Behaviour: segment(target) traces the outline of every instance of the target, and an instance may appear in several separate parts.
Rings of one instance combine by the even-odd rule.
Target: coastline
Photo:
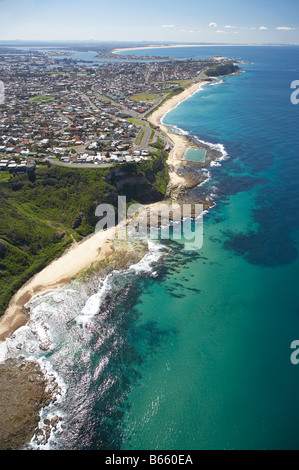
[[[25,397],[25,404],[19,399],[16,414],[18,420],[15,427],[18,431],[22,427],[21,444],[15,444],[18,448],[33,438],[37,423],[41,423],[41,428],[46,430],[49,439],[51,429],[56,430],[59,426],[60,416],[54,416],[45,426],[45,420],[40,422],[41,410],[46,407],[56,395],[57,384],[53,377],[39,367],[39,363],[34,362],[10,362],[9,358],[5,358],[6,339],[16,331],[27,324],[30,320],[29,309],[26,304],[33,298],[66,285],[78,275],[89,276],[94,263],[103,262],[103,268],[100,263],[95,269],[102,269],[107,280],[107,267],[112,271],[119,266],[123,267],[128,261],[133,269],[140,261],[143,269],[148,260],[148,256],[145,252],[144,247],[135,246],[131,254],[127,244],[118,243],[114,241],[117,231],[130,221],[126,219],[120,224],[105,231],[93,233],[78,243],[74,243],[61,257],[54,260],[45,268],[34,276],[13,295],[5,314],[0,319],[0,342],[4,347],[0,361],[2,368],[1,374],[5,374],[10,378],[10,366],[14,371],[14,382],[11,389],[6,386],[7,378],[3,375],[3,383],[8,391],[9,396],[20,395],[24,396],[24,384],[27,380],[28,374],[31,378],[35,374],[29,398]],[[191,84],[182,92],[166,101],[146,119],[154,125],[160,127],[161,131],[165,133],[171,146],[167,161],[169,172],[168,203],[174,201],[177,196],[180,198],[199,183],[199,179],[186,174],[181,176],[177,170],[184,166],[184,157],[188,148],[203,146],[200,142],[193,141],[192,137],[172,133],[169,127],[163,123],[163,119],[166,114],[194,94],[202,89],[211,80],[201,80]],[[164,200],[149,205],[151,209],[159,211],[159,206]],[[36,396],[36,408],[32,411],[31,396]],[[214,204],[205,201],[204,210],[208,210]],[[26,365],[25,378],[19,378],[21,372]],[[30,411],[32,418],[33,424],[26,417]],[[19,421],[19,416],[24,416],[24,423]],[[5,424],[5,428],[11,429],[10,425]],[[132,263],[134,256],[137,264]],[[149,250],[151,258],[153,253]]]
[[[168,100],[160,107],[151,114],[147,119],[155,126],[159,126],[162,131],[167,135],[169,140],[173,142],[173,145],[169,154],[168,161],[169,168],[170,186],[174,189],[186,188],[186,182],[185,178],[177,174],[176,170],[182,163],[187,149],[191,147],[191,142],[186,136],[177,134],[171,134],[167,126],[163,123],[163,119],[166,114],[177,106],[182,102],[189,98],[194,94],[202,89],[202,87],[211,82],[207,81],[202,81],[200,82],[192,83],[181,93]]]
[[[84,239],[80,243],[75,243],[59,258],[54,260],[45,268],[33,277],[14,294],[4,314],[0,319],[0,343],[6,339],[9,335],[28,322],[28,317],[25,311],[24,306],[31,298],[48,290],[54,289],[65,285],[75,276],[90,266],[95,262],[104,260],[114,252],[113,237],[117,226],[104,232],[97,232]],[[168,137],[173,143],[168,159],[169,173],[170,180],[169,187],[173,190],[179,191],[188,188],[188,183],[184,177],[178,175],[176,172],[177,167],[181,165],[187,150],[191,145],[190,141],[183,135],[170,134],[168,127],[162,123],[165,114],[190,97],[202,88],[209,81],[202,81],[191,84],[181,93],[168,100],[160,107],[151,114],[148,119],[153,125],[158,126]]]
[[[27,323],[28,318],[24,310],[24,306],[32,297],[43,293],[48,290],[57,288],[66,284],[75,276],[95,262],[103,260],[113,253],[114,249],[112,239],[115,232],[115,227],[106,231],[97,232],[77,243],[74,243],[62,256],[52,261],[48,266],[38,273],[19,289],[12,298],[4,314],[0,319],[0,342],[6,339],[8,335]]]
[[[126,48],[118,48],[113,50],[112,53],[116,53],[124,51],[138,50],[155,49],[173,48],[198,47],[212,47],[235,46],[239,44],[173,44],[171,45],[161,45],[145,46]]]

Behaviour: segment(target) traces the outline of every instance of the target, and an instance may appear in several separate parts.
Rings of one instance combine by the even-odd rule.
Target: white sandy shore
[[[194,47],[236,47],[240,46],[245,47],[250,47],[254,46],[256,47],[260,47],[264,46],[264,44],[254,43],[223,43],[221,44],[176,44],[166,45],[168,44],[162,45],[153,45],[136,47],[124,48],[118,48],[113,50],[112,53],[116,53],[124,51],[138,50],[155,49],[175,48]],[[279,44],[268,44],[269,47],[280,47]]]
[[[28,319],[26,315],[22,312],[24,305],[34,296],[42,293],[50,289],[56,288],[66,284],[75,276],[95,262],[103,260],[110,255],[114,251],[113,240],[115,233],[115,227],[103,232],[98,232],[88,237],[79,243],[74,243],[71,248],[64,253],[61,257],[55,260],[21,287],[13,297],[5,313],[0,319],[0,341],[5,340],[9,334],[27,323]],[[181,93],[168,100],[150,116],[149,120],[155,125],[158,125],[169,137],[173,144],[169,157],[170,183],[173,188],[180,188],[184,187],[186,183],[184,179],[177,175],[175,169],[181,162],[187,149],[190,145],[184,136],[178,135],[168,134],[168,128],[161,122],[164,115],[184,100],[190,97],[203,86],[206,82],[198,82],[190,85]]]
[[[153,45],[137,47],[126,48],[122,48],[114,49],[111,53],[116,53],[124,51],[137,50],[156,49],[167,48],[171,48],[196,47],[209,47],[214,46],[212,47],[231,46],[236,46],[239,44],[183,44],[185,45],[179,44],[169,45],[165,44],[167,45]]]
[[[114,251],[112,240],[115,232],[115,227],[105,231],[97,232],[79,243],[76,243],[59,258],[55,260],[21,287],[13,297],[4,315],[0,320],[0,341],[4,340],[10,332],[13,332],[21,326],[27,323],[27,317],[22,311],[23,307],[32,297],[45,291],[51,289],[64,285],[83,270],[89,267],[92,263],[103,260]]]
[[[183,101],[187,99],[202,88],[208,81],[202,81],[200,82],[192,83],[181,93],[168,100],[148,117],[149,121],[156,126],[159,126],[161,130],[167,134],[169,138],[173,143],[173,145],[168,158],[170,182],[173,188],[177,188],[184,187],[186,181],[176,173],[176,169],[184,159],[185,154],[190,145],[190,143],[187,138],[182,135],[170,134],[167,126],[163,124],[163,116]]]

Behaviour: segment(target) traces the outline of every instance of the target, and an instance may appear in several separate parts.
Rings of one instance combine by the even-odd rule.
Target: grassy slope
[[[97,220],[94,215],[96,206],[102,202],[116,204],[118,193],[113,183],[108,183],[110,172],[109,168],[85,169],[74,169],[53,165],[49,166],[41,166],[37,168],[35,177],[29,178],[27,174],[13,176],[6,174],[0,179],[0,315],[3,314],[12,296],[27,280],[46,266],[51,261],[62,254],[74,239],[78,241],[83,237],[93,233]],[[160,192],[162,200],[165,193],[168,179],[166,168],[166,157],[164,154],[163,165],[155,170],[155,164],[159,156],[136,166],[135,175],[141,174],[146,177],[148,184]],[[138,194],[134,194],[134,200],[138,201]]]
[[[232,62],[228,62],[230,63],[216,65],[208,69],[205,73],[207,76],[212,77],[227,75],[234,73],[240,70],[241,69]]]
[[[6,182],[0,184],[0,241],[0,281],[1,285],[0,298],[0,315],[4,311],[13,293],[33,275],[44,267],[52,260],[61,254],[72,243],[73,237],[78,240],[93,230],[92,210],[94,202],[104,199],[111,189],[105,182],[102,174],[96,170],[93,174],[83,170],[76,171],[54,166],[50,168],[42,167],[37,170],[35,181],[30,181],[27,175],[17,175]],[[79,226],[82,214],[84,214],[84,218]]]

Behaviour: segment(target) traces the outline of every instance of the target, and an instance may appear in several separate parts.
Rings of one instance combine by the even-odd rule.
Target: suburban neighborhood
[[[157,126],[153,126],[146,118],[164,100],[173,94],[178,93],[187,85],[205,78],[204,72],[207,68],[219,63],[217,58],[204,61],[183,60],[147,61],[109,61],[97,63],[82,62],[71,58],[68,52],[62,51],[53,56],[53,51],[43,50],[38,51],[34,50],[23,51],[3,48],[0,52],[0,78],[5,84],[5,103],[0,106],[0,170],[12,173],[21,173],[34,170],[37,164],[47,161],[62,165],[96,166],[149,159],[156,145],[161,145],[168,151],[172,144]]]

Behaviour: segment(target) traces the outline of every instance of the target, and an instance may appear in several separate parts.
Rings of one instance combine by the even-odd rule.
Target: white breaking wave
[[[200,183],[199,183],[197,187],[200,187],[204,185],[210,180],[212,176],[211,172],[205,169],[202,169],[202,173],[204,174],[205,178],[205,180]]]
[[[59,406],[63,401],[67,391],[67,387],[63,379],[54,371],[50,362],[44,358],[40,358],[38,361],[44,375],[49,383],[56,382],[56,393],[52,396],[52,400],[50,404],[41,410],[39,423],[36,430],[35,435],[29,443],[27,447],[30,450],[50,450],[51,446],[51,443],[55,441],[56,435],[62,433],[62,425],[65,415],[59,407]],[[55,425],[52,424],[54,421]]]
[[[83,325],[89,322],[91,318],[95,316],[100,310],[102,303],[105,298],[106,294],[109,292],[112,287],[112,282],[113,273],[111,273],[103,280],[101,280],[99,287],[100,291],[88,298],[82,310],[80,315],[76,319],[76,323]]]
[[[94,373],[93,377],[95,381],[96,380],[104,370],[106,367],[108,365],[111,354],[111,351],[108,355],[101,359],[100,360],[98,365],[94,372]]]
[[[226,150],[224,145],[220,143],[215,144],[208,142],[205,141],[196,137],[196,139],[198,143],[210,148],[211,149],[216,151],[221,155],[210,162],[210,167],[217,167],[221,166],[221,161],[224,161],[229,159],[229,155],[227,151]]]
[[[175,125],[170,125],[164,124],[168,129],[169,131],[179,135],[185,136],[189,135],[189,131],[184,130],[179,127]]]
[[[197,137],[198,142],[199,142],[204,145],[209,147],[214,150],[218,151],[221,155],[219,158],[215,159],[215,161],[219,161],[228,159],[229,156],[223,144],[219,143],[215,144],[208,142],[205,141],[198,138]]]
[[[56,383],[54,402],[41,411],[39,427],[41,440],[31,442],[28,448],[37,449],[49,449],[55,438],[55,434],[61,432],[61,424],[65,417],[62,405],[67,395],[68,387],[68,375],[74,365],[73,361],[77,352],[88,343],[88,337],[93,334],[87,327],[92,321],[94,316],[98,314],[107,295],[113,287],[113,277],[117,274],[146,274],[156,278],[155,267],[163,256],[166,247],[148,239],[148,253],[137,263],[132,265],[123,273],[115,271],[99,282],[98,291],[92,295],[88,294],[80,285],[76,288],[69,285],[64,287],[49,291],[35,297],[26,305],[30,310],[30,321],[11,335],[6,341],[0,344],[0,363],[9,358],[23,357],[31,361],[37,361],[49,383]],[[94,379],[101,375],[109,363],[110,356],[108,355],[100,359],[94,374]],[[202,143],[220,152],[221,156],[214,162],[226,159],[228,155],[223,145],[207,143],[198,139]],[[59,418],[57,427],[50,432],[50,440],[46,436],[45,418],[50,421],[54,418]],[[106,342],[114,331],[105,327],[98,339],[98,344]],[[104,380],[102,394],[114,384],[114,379],[109,377]],[[177,126],[172,126],[175,130],[183,135],[190,134]],[[206,183],[211,177],[211,173],[206,169],[207,178],[202,184]],[[194,93],[201,91],[203,87],[199,87]],[[216,85],[224,82],[220,81],[216,83],[210,83]],[[100,312],[104,319],[106,313]]]
[[[85,324],[95,315],[99,312],[106,295],[111,290],[113,277],[121,272],[116,270],[99,281],[99,290],[94,294],[90,296],[82,289],[73,287],[69,285],[64,287],[48,291],[32,298],[25,306],[30,309],[30,318],[27,324],[21,327],[8,337],[4,342],[0,343],[0,362],[4,362],[7,358],[24,357],[32,361],[42,359],[45,354],[55,350],[64,339],[64,332],[68,328],[68,324],[74,321],[78,324]],[[164,248],[148,239],[148,251],[145,255],[137,264],[133,264],[128,268],[127,272],[143,273],[152,273],[154,264],[155,266],[163,255],[162,251]]]
[[[67,400],[72,399],[69,395],[69,381],[73,373],[75,358],[80,350],[80,360],[89,365],[90,359],[90,352],[83,346],[88,345],[93,334],[92,324],[94,316],[100,313],[98,320],[105,319],[107,314],[101,311],[101,307],[107,295],[113,287],[113,280],[116,275],[137,274],[143,273],[155,277],[154,267],[163,255],[161,246],[148,239],[148,251],[141,261],[132,265],[124,272],[114,271],[99,282],[98,291],[90,296],[90,288],[86,289],[80,281],[69,285],[46,292],[32,298],[26,305],[30,310],[30,319],[26,325],[21,327],[0,344],[0,361],[2,362],[9,358],[16,358],[21,357],[29,361],[37,362],[51,387],[49,390],[54,390],[53,401],[47,406],[41,410],[37,433],[26,448],[47,450],[54,447],[64,424],[69,418]],[[115,330],[110,325],[103,322],[97,342],[97,347],[107,342]],[[110,360],[111,353],[100,358],[93,375],[94,381],[104,372]],[[104,382],[102,393],[113,385],[113,380],[108,377]]]
[[[224,81],[220,79],[216,81],[210,83],[209,86],[214,86],[219,85],[224,83]]]
[[[160,259],[163,257],[164,247],[148,239],[148,247],[149,251],[138,263],[130,266],[127,272],[133,272],[137,274],[145,273],[152,274],[154,278],[156,274],[153,270],[153,266],[157,264]]]
[[[221,166],[220,161],[223,161],[229,158],[229,156],[223,144],[219,143],[215,144],[208,142],[196,137],[197,141],[202,144],[209,147],[214,150],[220,152],[221,156],[211,162],[210,166]],[[183,135],[190,135],[190,132],[183,129],[175,125],[165,124],[164,120],[168,113],[172,112],[179,105],[193,96],[197,93],[203,90],[203,88],[206,84],[201,85],[194,93],[178,103],[174,108],[172,108],[165,113],[161,120],[162,124],[163,124],[171,130],[171,128],[175,130],[178,134]],[[213,79],[215,80],[209,83],[208,82],[208,86],[214,86],[223,84],[225,81],[221,79]]]

